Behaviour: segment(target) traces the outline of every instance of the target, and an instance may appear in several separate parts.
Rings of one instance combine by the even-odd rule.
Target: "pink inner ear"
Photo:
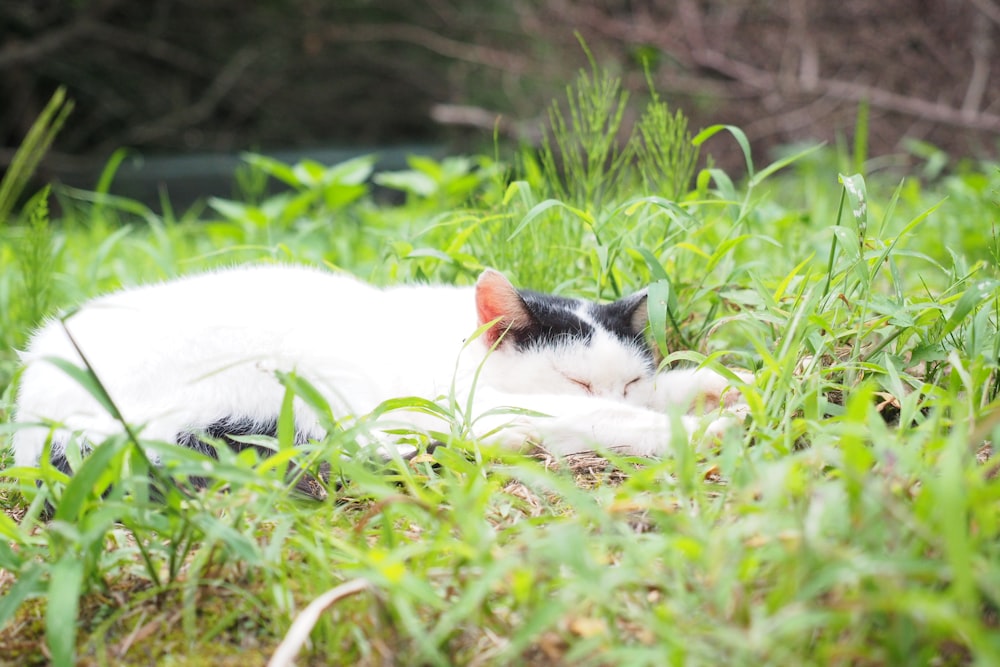
[[[480,275],[475,288],[478,325],[480,326],[501,317],[499,322],[484,333],[487,344],[492,346],[508,328],[526,324],[526,319],[530,317],[518,292],[503,274],[491,269],[487,269]]]

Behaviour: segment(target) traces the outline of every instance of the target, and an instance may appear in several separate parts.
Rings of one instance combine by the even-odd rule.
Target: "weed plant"
[[[512,170],[489,158],[413,159],[405,172],[379,172],[374,156],[331,166],[247,156],[241,178],[250,191],[243,201],[213,199],[203,211],[161,213],[109,194],[115,160],[92,193],[54,189],[62,215],[49,222],[45,191],[0,223],[0,312],[5,314],[0,357],[0,435],[8,435],[18,366],[14,352],[41,316],[110,288],[241,262],[304,262],[352,272],[377,283],[427,279],[468,284],[486,264],[504,270],[524,286],[605,299],[649,284],[652,330],[669,363],[700,363],[754,370],[748,424],[717,443],[679,443],[664,460],[590,455],[559,459],[488,450],[466,439],[454,405],[440,403],[456,422],[447,447],[382,466],[356,455],[367,421],[330,414],[315,391],[292,375],[271,458],[220,449],[219,460],[127,435],[111,438],[81,461],[72,479],[51,468],[3,470],[0,491],[0,657],[15,664],[241,664],[266,662],[308,603],[335,589],[297,658],[300,664],[580,664],[663,665],[1000,664],[1000,493],[991,446],[998,436],[998,171],[989,165],[943,172],[931,180],[868,174],[863,131],[844,149],[799,149],[758,170],[740,129],[714,126],[690,138],[682,118],[654,98],[632,140],[610,143],[628,101],[613,78],[593,69],[570,88],[566,107],[553,107],[551,135],[540,156],[525,155]],[[737,178],[712,167],[686,173],[703,141],[722,132],[744,149],[748,172]],[[294,497],[280,472],[292,455],[308,467],[325,461],[333,467],[327,502]],[[295,447],[289,428],[293,395],[312,404],[332,428],[325,441]],[[216,486],[196,494],[162,480],[200,472],[212,464]],[[375,204],[368,183],[404,192],[400,205]],[[68,369],[100,398],[100,383],[83,369]],[[268,177],[288,187],[268,196],[260,185]],[[149,467],[146,451],[159,452],[164,471]]]

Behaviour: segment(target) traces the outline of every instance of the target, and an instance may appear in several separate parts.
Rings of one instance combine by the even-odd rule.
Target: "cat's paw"
[[[708,369],[700,369],[695,376],[698,388],[692,403],[692,407],[700,407],[704,409],[710,409],[714,407],[721,407],[729,412],[747,404],[741,390],[727,378],[716,372]],[[753,383],[754,376],[749,372],[730,369],[743,383],[748,384]]]
[[[749,413],[749,406],[736,406],[732,409],[727,410],[720,416],[712,420],[707,426],[704,431],[704,437],[709,440],[714,441],[720,441],[727,432],[737,430],[743,425],[746,417]]]
[[[478,438],[483,442],[489,445],[516,451],[536,447],[542,444],[543,436],[536,419],[524,416],[507,420],[504,424],[492,427],[490,432]]]
[[[745,402],[742,392],[726,377],[708,368],[680,369],[661,373],[653,378],[652,390],[647,400],[649,407],[655,410],[667,410],[678,407],[688,411],[710,412],[718,408],[731,409]],[[742,382],[748,384],[753,381],[753,375],[745,371],[731,370]]]

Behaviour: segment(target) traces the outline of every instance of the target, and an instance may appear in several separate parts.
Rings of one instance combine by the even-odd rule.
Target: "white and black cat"
[[[89,301],[64,321],[51,320],[35,334],[22,358],[26,365],[18,391],[13,445],[17,465],[36,465],[50,436],[53,463],[67,469],[63,447],[74,436],[86,447],[122,429],[119,423],[81,385],[47,359],[60,358],[82,366],[75,342],[127,422],[139,426],[142,439],[172,442],[208,451],[200,439],[225,439],[232,435],[274,434],[284,392],[275,371],[295,372],[320,390],[337,416],[368,414],[387,399],[412,396],[438,400],[453,390],[462,407],[472,395],[473,433],[487,441],[515,448],[532,442],[558,455],[604,448],[640,455],[669,453],[671,437],[687,437],[699,428],[699,417],[681,416],[685,434],[672,434],[670,412],[685,412],[699,400],[709,409],[732,406],[740,397],[717,372],[702,370],[656,372],[657,356],[646,339],[647,313],[645,291],[606,305],[516,289],[503,275],[490,269],[483,272],[474,288],[416,285],[379,289],[353,278],[306,267],[271,265],[228,269],[120,291]],[[419,430],[449,431],[442,419],[424,413],[394,411],[384,418]],[[300,442],[325,435],[313,411],[298,403],[294,416]],[[546,416],[498,411],[504,406],[525,409]],[[478,327],[496,322],[475,340],[466,342]],[[719,431],[728,420],[722,415],[707,428]]]

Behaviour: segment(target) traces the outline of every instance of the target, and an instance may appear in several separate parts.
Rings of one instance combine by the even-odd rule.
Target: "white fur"
[[[337,416],[367,414],[386,399],[413,395],[435,400],[448,394],[454,382],[460,405],[473,391],[475,416],[503,406],[532,410],[551,416],[495,415],[474,421],[474,432],[493,442],[520,448],[528,440],[559,454],[607,447],[647,456],[669,452],[672,407],[685,411],[697,395],[721,396],[727,382],[710,371],[679,371],[652,376],[641,353],[598,328],[591,343],[521,351],[502,344],[488,356],[485,336],[462,347],[477,327],[474,288],[417,285],[378,289],[352,278],[300,266],[254,266],[203,274],[161,284],[127,289],[90,301],[62,322],[52,319],[35,334],[22,358],[26,365],[17,400],[14,452],[17,465],[36,465],[51,430],[55,451],[74,433],[94,444],[121,427],[84,388],[46,359],[60,358],[84,365],[65,332],[69,332],[128,423],[141,426],[144,439],[171,441],[181,432],[195,432],[229,416],[265,422],[276,417],[284,391],[274,371],[294,371],[321,390]],[[420,413],[391,413],[389,419],[423,429],[447,430],[446,424]],[[324,435],[313,413],[300,404],[296,410],[297,428],[311,438]],[[696,430],[698,419],[682,417],[686,431]],[[482,372],[474,391],[472,378],[482,363]]]

